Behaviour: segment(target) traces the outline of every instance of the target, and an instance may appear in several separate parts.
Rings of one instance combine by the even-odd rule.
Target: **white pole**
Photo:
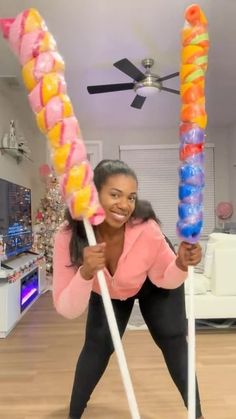
[[[127,398],[132,419],[140,419],[140,416],[133,388],[132,383],[127,364],[121,340],[115,316],[103,271],[99,271],[97,275],[102,297],[107,319],[111,334],[121,374]],[[92,227],[88,220],[85,219],[83,220],[89,244],[90,246],[96,245],[96,240],[94,232]]]
[[[195,354],[195,318],[194,295],[194,270],[193,266],[189,266],[188,269],[189,293],[188,319],[188,419],[196,419],[196,385]]]

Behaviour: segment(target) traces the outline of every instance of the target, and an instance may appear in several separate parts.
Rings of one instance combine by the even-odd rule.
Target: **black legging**
[[[174,290],[165,290],[155,286],[147,279],[138,294],[124,301],[116,300],[112,300],[114,310],[119,330],[122,337],[125,330],[134,304],[135,298],[139,300],[140,309],[150,332],[155,342],[161,349],[171,376],[182,396],[185,406],[187,406],[187,352],[186,329],[186,321],[184,291],[184,285]],[[110,357],[114,350],[106,317],[101,296],[92,291],[89,303],[86,331],[85,343],[77,363],[70,405],[70,418],[75,419],[80,418],[95,387],[107,367]],[[197,385],[196,394],[196,417],[199,418],[201,413],[199,394]]]

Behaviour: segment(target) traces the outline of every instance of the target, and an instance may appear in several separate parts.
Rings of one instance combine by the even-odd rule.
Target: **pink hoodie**
[[[160,287],[168,289],[176,288],[182,284],[187,276],[187,272],[180,270],[175,264],[176,256],[172,251],[166,241],[159,227],[155,221],[151,220],[143,223],[134,225],[126,224],[124,247],[123,252],[119,260],[115,274],[113,277],[105,267],[104,272],[111,298],[123,300],[135,295],[140,289],[148,276],[152,283]],[[97,276],[90,280],[84,280],[80,273],[80,269],[70,266],[69,244],[71,237],[71,231],[62,226],[55,236],[53,271],[53,297],[56,310],[65,317],[72,319],[77,317],[83,313],[88,305],[91,291],[101,294],[100,291]]]

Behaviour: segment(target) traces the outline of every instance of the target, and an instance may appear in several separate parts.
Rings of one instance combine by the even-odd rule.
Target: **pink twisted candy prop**
[[[67,88],[64,76],[64,61],[58,52],[56,43],[39,13],[34,9],[28,9],[19,14],[15,19],[1,19],[0,24],[4,36],[9,42],[10,46],[18,58],[22,66],[22,75],[25,86],[29,93],[29,100],[31,108],[36,115],[36,121],[39,128],[47,137],[51,147],[54,170],[58,176],[62,195],[69,208],[72,218],[77,219],[83,219],[88,239],[89,245],[96,245],[94,232],[90,223],[99,225],[104,219],[104,213],[99,203],[97,192],[93,180],[93,172],[87,160],[86,149],[82,139],[78,122],[74,114],[73,108],[67,93]],[[98,271],[98,278],[106,314],[124,385],[132,419],[140,419],[136,400],[114,313],[103,271]]]

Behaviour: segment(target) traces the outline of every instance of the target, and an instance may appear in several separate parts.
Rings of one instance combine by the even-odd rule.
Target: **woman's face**
[[[100,190],[99,195],[100,202],[105,211],[105,220],[110,226],[115,228],[119,228],[126,223],[132,214],[135,208],[135,203],[137,196],[137,183],[135,179],[130,175],[118,174],[119,175],[110,176]]]

